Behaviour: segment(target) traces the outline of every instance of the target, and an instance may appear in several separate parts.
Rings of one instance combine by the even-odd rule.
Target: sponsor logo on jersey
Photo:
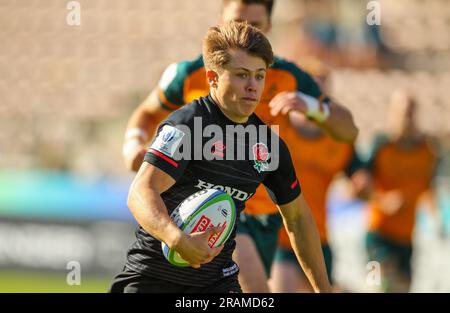
[[[232,275],[238,272],[239,270],[239,268],[237,264],[235,262],[232,266],[225,268],[222,269],[223,273],[223,277],[227,277]]]
[[[224,157],[224,154],[225,146],[222,141],[218,141],[214,143],[212,147],[212,154],[216,155],[220,157]]]
[[[209,183],[198,179],[198,184],[193,187],[195,187],[201,189],[217,189],[223,191],[227,193],[233,198],[240,201],[245,201],[249,199],[253,194],[254,193],[248,193],[232,187],[220,185],[214,185],[213,183]]]

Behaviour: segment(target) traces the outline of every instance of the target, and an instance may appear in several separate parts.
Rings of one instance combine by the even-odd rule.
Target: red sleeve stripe
[[[156,150],[150,148],[149,151],[150,152],[163,159],[175,167],[178,167],[178,164],[173,160]]]
[[[291,189],[293,189],[297,186],[298,182],[297,178],[294,183],[291,185]]]

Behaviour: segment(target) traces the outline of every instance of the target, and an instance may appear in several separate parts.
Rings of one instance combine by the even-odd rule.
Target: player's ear
[[[217,88],[218,79],[218,75],[215,71],[211,70],[207,70],[206,73],[207,80],[210,87],[211,88]]]

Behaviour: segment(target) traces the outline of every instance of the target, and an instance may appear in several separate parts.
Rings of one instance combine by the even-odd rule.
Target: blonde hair
[[[231,21],[222,25],[209,28],[209,29],[203,41],[203,57],[206,69],[219,70],[230,61],[229,49],[240,49],[246,51],[248,54],[262,58],[268,68],[273,62],[273,51],[270,43],[263,33],[246,22],[241,22]]]

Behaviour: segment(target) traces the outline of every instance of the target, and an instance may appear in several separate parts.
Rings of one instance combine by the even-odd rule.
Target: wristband
[[[122,148],[122,152],[123,156],[126,156],[137,147],[143,144],[141,142],[140,140],[136,138],[132,138],[132,139],[126,141]]]
[[[127,141],[131,139],[136,137],[142,139],[143,141],[147,141],[148,137],[146,133],[142,128],[137,128],[137,127],[135,128],[131,128],[126,131],[125,136],[125,141]]]
[[[306,116],[315,120],[322,123],[322,122],[326,121],[330,114],[329,104],[325,103],[324,103],[313,97],[300,92],[296,92],[296,94],[299,98],[303,100],[307,107],[307,110],[305,114]],[[323,97],[319,98],[320,99]]]

